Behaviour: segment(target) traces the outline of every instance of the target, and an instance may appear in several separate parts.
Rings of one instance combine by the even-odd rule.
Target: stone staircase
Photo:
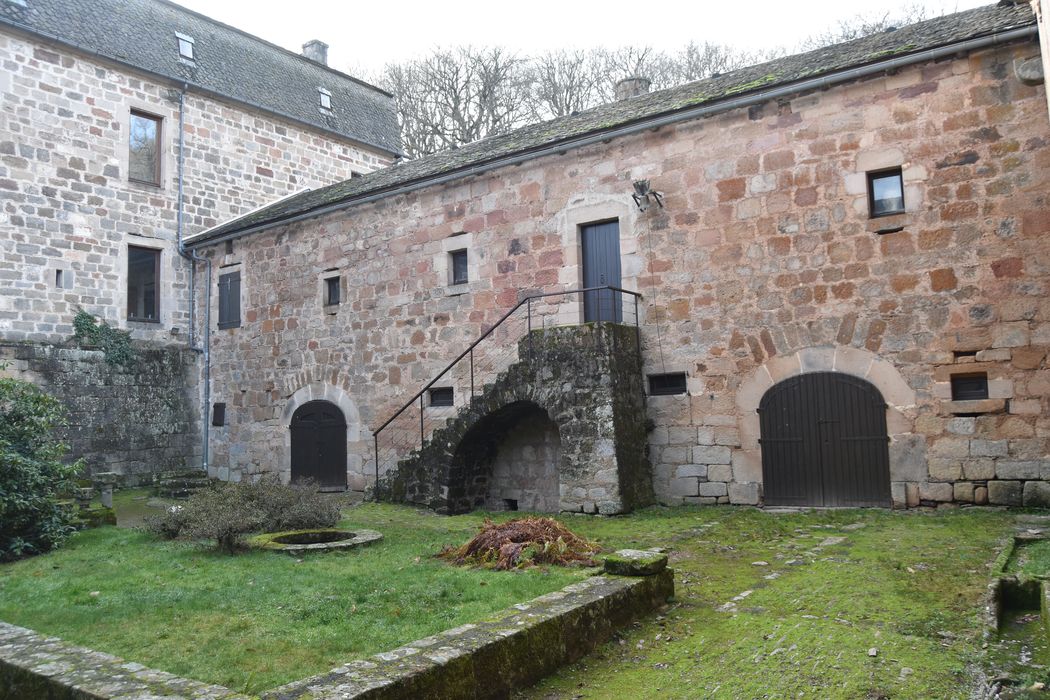
[[[608,323],[538,329],[518,341],[518,359],[481,388],[418,448],[403,457],[381,477],[374,496],[379,500],[420,504],[441,513],[461,513],[485,506],[492,466],[500,442],[509,435],[526,415],[546,415],[557,427],[560,440],[560,462],[557,466],[559,511],[621,513],[651,503],[653,498],[647,453],[645,400],[635,328]]]
[[[154,483],[154,495],[161,498],[176,499],[184,499],[189,497],[200,490],[208,487],[212,481],[204,472],[198,469],[183,469],[162,472],[158,474]]]

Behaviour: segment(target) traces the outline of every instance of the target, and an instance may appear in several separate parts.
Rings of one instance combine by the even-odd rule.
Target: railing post
[[[420,394],[420,449],[422,449],[424,441],[424,394]]]
[[[531,333],[532,329],[531,308],[531,297],[529,297],[527,303],[527,328],[529,343],[529,360],[532,361],[533,357],[533,338]]]
[[[470,363],[470,371],[471,393],[471,398],[474,394],[474,361],[473,348],[471,348],[469,353]]]
[[[374,436],[375,471],[375,479],[374,490],[376,503],[379,501],[379,448],[378,431]]]

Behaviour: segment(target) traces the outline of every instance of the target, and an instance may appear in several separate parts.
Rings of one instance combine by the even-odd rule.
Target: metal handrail
[[[487,329],[428,383],[373,432],[374,444],[376,486],[378,487],[379,477],[379,434],[395,420],[418,401],[422,402],[427,391],[463,359],[472,354],[475,348],[498,328],[519,309],[528,304],[531,311],[531,305],[534,300],[557,296],[565,296],[607,290],[635,297],[635,319],[636,331],[638,326],[637,309],[639,300],[644,297],[641,293],[609,285],[561,291],[535,294],[524,297],[491,326]],[[473,365],[472,363],[471,382],[473,392]],[[529,321],[529,331],[531,331],[531,312]],[[421,430],[423,417],[421,411]]]

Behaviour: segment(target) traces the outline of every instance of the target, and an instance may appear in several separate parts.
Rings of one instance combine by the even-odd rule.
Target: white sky
[[[748,50],[777,45],[791,48],[806,37],[852,17],[898,11],[906,5],[922,5],[935,15],[990,4],[992,0],[751,0],[746,2],[690,0],[686,2],[628,2],[624,0],[516,0],[501,2],[475,0],[230,0],[176,0],[179,4],[297,52],[311,38],[328,42],[330,66],[357,74],[359,69],[378,70],[383,64],[413,58],[434,47],[467,44],[482,46],[500,45],[525,53],[537,53],[550,49],[634,45],[674,50],[693,40],[727,44]]]

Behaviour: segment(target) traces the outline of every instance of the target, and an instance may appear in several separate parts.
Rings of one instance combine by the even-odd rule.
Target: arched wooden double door
[[[886,404],[878,389],[865,380],[838,372],[823,372],[799,375],[782,381],[768,390],[760,403],[760,414],[764,501],[768,505],[803,506],[871,506],[886,507],[891,505]]]
[[[345,489],[347,482],[346,421],[340,409],[332,403],[318,400],[306,403],[297,409],[293,415],[290,426],[291,434],[291,478],[294,483],[310,478],[323,489]]]

